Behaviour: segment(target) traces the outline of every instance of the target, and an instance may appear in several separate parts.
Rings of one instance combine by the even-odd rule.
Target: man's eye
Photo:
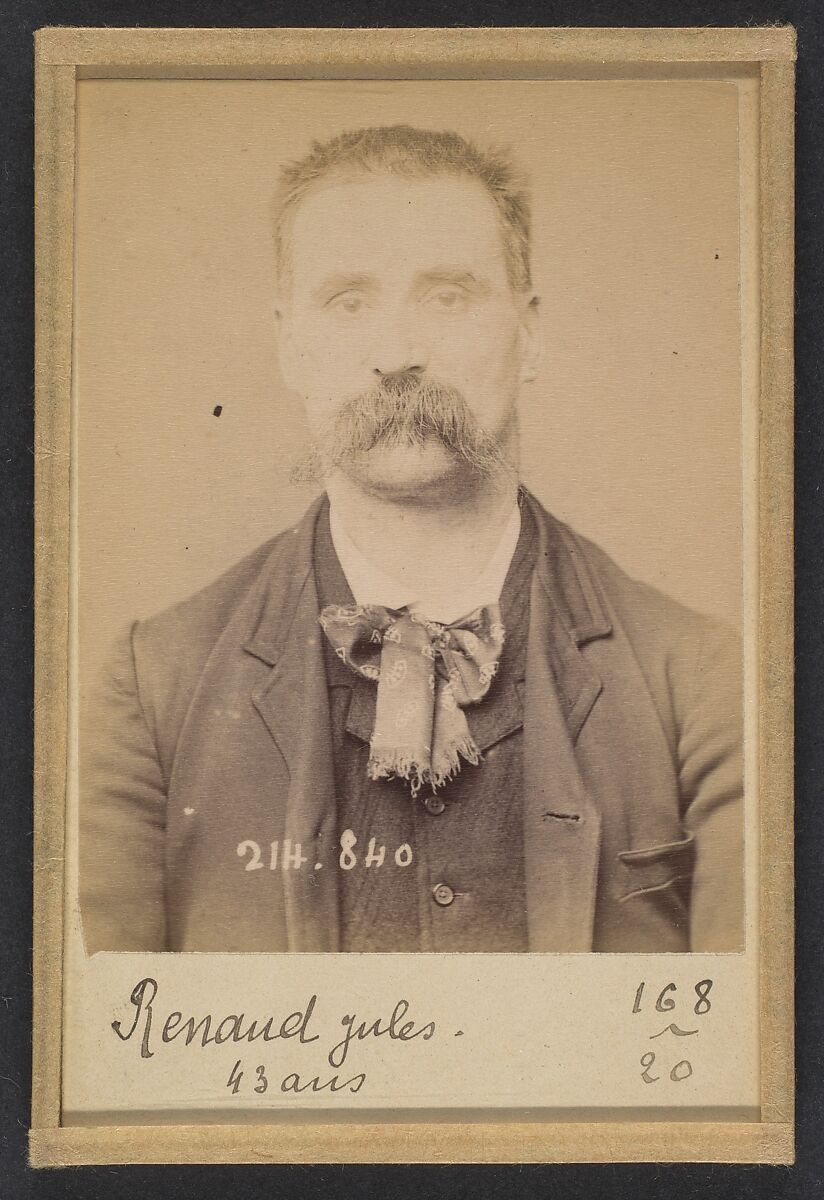
[[[428,302],[443,310],[450,311],[456,311],[462,308],[465,304],[467,298],[466,294],[463,290],[456,288],[441,288],[430,293],[428,297]]]
[[[349,314],[356,314],[363,308],[364,302],[364,298],[359,294],[350,292],[346,292],[333,297],[328,303],[328,307],[340,310]]]

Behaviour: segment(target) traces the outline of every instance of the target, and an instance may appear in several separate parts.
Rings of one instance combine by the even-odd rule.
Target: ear
[[[540,317],[538,294],[533,293],[524,298],[521,314],[520,344],[521,356],[521,370],[520,375],[522,383],[532,382],[537,377],[543,358],[544,346],[543,329]]]
[[[280,372],[282,377],[288,388],[294,390],[294,366],[295,362],[293,333],[288,301],[281,296],[276,296],[273,307],[274,328]]]

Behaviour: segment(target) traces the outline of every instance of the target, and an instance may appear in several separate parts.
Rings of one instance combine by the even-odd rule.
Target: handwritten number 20
[[[651,1074],[651,1070],[656,1058],[654,1051],[648,1051],[640,1058],[640,1064],[643,1068],[642,1077],[646,1083],[655,1083],[661,1076]],[[673,1066],[669,1074],[670,1079],[674,1082],[680,1082],[690,1077],[694,1073],[691,1064],[686,1060],[681,1060]]]

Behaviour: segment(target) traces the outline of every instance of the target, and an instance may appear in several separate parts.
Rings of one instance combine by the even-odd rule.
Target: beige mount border
[[[36,1167],[87,1163],[701,1161],[789,1163],[793,1160],[793,723],[792,397],[794,29],[773,27],[728,29],[140,29],[46,28],[36,34],[36,446],[35,859],[33,1091],[30,1159]],[[761,397],[759,417],[760,573],[759,657],[761,1122],[742,1123],[429,1123],[60,1127],[64,841],[68,696],[70,405],[72,368],[75,91],[77,77],[428,77],[566,78],[595,73],[649,74],[653,69],[700,78],[700,64],[750,70],[760,77]]]

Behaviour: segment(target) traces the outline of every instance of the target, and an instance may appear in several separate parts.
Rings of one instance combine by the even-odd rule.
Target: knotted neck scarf
[[[376,712],[367,772],[372,779],[400,777],[409,782],[413,797],[425,783],[435,789],[443,785],[460,770],[461,758],[476,766],[481,758],[462,709],[480,701],[486,694],[497,670],[505,634],[498,603],[478,609],[449,626],[428,620],[405,609],[395,610],[379,606],[326,606],[320,614],[320,623],[337,656],[351,669],[377,684]]]

